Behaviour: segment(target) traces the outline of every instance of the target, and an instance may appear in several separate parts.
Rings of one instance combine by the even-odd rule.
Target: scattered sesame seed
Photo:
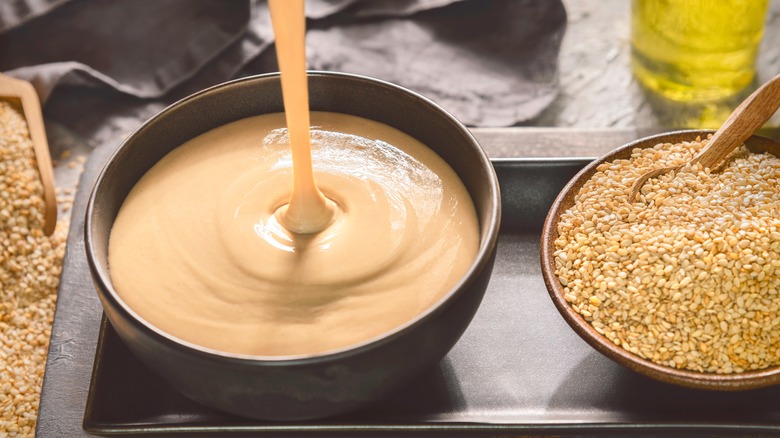
[[[33,150],[24,118],[6,102],[0,102],[0,219],[0,348],[0,436],[34,436],[41,388],[65,246],[69,219],[62,214],[53,235],[48,237],[43,234],[43,192]]]

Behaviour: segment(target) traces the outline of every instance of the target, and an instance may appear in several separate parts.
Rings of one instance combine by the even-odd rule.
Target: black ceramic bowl
[[[430,309],[402,326],[378,338],[334,352],[293,358],[256,357],[223,353],[190,344],[165,333],[140,317],[124,303],[114,290],[109,273],[108,254],[109,235],[120,206],[135,183],[163,156],[189,139],[221,125],[250,116],[283,111],[279,77],[275,74],[240,79],[210,88],[179,101],[152,118],[126,139],[109,160],[97,180],[88,205],[85,229],[87,257],[93,280],[108,319],[126,344],[146,365],[161,375],[183,394],[205,405],[236,414],[261,419],[286,420],[311,419],[350,411],[376,400],[400,386],[422,370],[435,364],[450,350],[469,324],[483,297],[493,266],[500,218],[500,199],[497,179],[489,159],[466,128],[436,104],[419,95],[392,84],[360,76],[336,73],[310,72],[309,79],[311,109],[352,114],[388,124],[418,139],[438,153],[459,175],[474,201],[480,225],[480,245],[476,259],[459,283]]]

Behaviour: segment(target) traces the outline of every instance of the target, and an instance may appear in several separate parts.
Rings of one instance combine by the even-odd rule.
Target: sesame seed
[[[628,200],[631,186],[640,175],[654,168],[682,165],[706,145],[707,139],[691,142],[659,144],[647,149],[633,149],[631,159],[602,164],[575,196],[573,206],[561,215],[555,242],[556,276],[567,286],[566,301],[611,342],[634,354],[665,366],[701,372],[729,374],[780,366],[780,275],[780,159],[770,154],[752,154],[743,146],[732,154],[717,170],[688,165],[674,174],[665,174],[646,182],[635,202]]]
[[[0,332],[0,436],[34,436],[42,382],[65,246],[69,218],[61,218],[52,237],[43,234],[43,191],[36,165],[34,153],[24,118],[6,102],[0,102],[0,218]]]

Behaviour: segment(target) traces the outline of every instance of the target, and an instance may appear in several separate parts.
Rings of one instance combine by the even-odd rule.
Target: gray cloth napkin
[[[557,90],[557,56],[566,20],[565,12],[558,1],[491,0],[487,1],[465,1],[442,8],[418,13],[412,18],[402,17],[379,20],[359,20],[311,26],[307,36],[309,66],[315,69],[353,72],[382,79],[405,86],[433,99],[463,122],[473,126],[507,126],[530,119],[540,113],[555,98]]]
[[[179,98],[211,85],[245,75],[276,71],[268,6],[261,0],[144,0],[122,1],[88,0],[3,0],[0,4],[0,71],[33,82],[45,103],[46,120],[61,125],[95,145],[105,141],[117,141],[152,115]],[[560,0],[308,0],[307,5],[307,54],[310,68],[363,74],[398,83],[436,101],[469,126],[508,126],[534,118],[555,98],[557,91],[557,55],[566,24],[566,12]]]

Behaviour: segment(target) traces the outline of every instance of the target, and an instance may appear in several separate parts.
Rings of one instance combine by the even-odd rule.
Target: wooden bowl
[[[573,205],[575,196],[583,185],[595,174],[598,166],[605,162],[629,158],[634,148],[651,148],[660,143],[676,143],[695,140],[698,135],[704,138],[715,131],[707,130],[690,130],[666,133],[643,138],[623,146],[595,160],[578,173],[563,189],[555,200],[546,218],[541,237],[541,265],[544,280],[553,302],[564,318],[577,334],[598,351],[616,362],[644,375],[662,381],[687,387],[695,388],[727,391],[753,389],[780,383],[780,367],[772,367],[761,370],[730,374],[708,373],[677,369],[661,365],[633,354],[611,342],[608,338],[600,334],[581,315],[574,311],[564,297],[564,289],[555,274],[555,241],[558,237],[557,227],[561,214]],[[769,152],[780,157],[780,143],[758,136],[751,136],[746,143],[751,152],[758,153]]]

